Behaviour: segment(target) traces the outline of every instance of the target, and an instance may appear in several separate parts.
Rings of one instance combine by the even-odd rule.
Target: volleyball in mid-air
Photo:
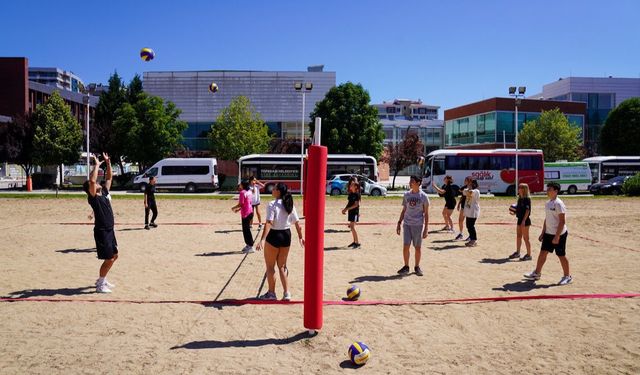
[[[425,159],[425,157],[423,156],[419,156],[417,159],[417,164],[420,165],[424,163]]]
[[[511,204],[509,208],[509,212],[511,215],[515,215],[517,212],[517,205],[515,204]]]
[[[152,49],[148,48],[143,48],[140,52],[140,57],[145,61],[149,61],[153,60],[155,56],[155,52]]]
[[[211,93],[214,93],[218,91],[218,89],[219,89],[217,84],[215,83],[211,83],[208,88]]]
[[[370,351],[368,347],[361,342],[354,342],[350,347],[348,352],[348,356],[352,363],[359,365],[364,365],[368,360],[370,356]]]
[[[361,293],[359,287],[356,285],[351,285],[347,290],[347,298],[352,301],[353,301],[357,300],[360,296]]]

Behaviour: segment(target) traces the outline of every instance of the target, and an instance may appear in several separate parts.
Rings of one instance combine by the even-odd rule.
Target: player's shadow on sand
[[[96,252],[96,248],[81,249],[71,248],[73,249],[57,250],[56,251],[56,252],[63,253],[94,253]]]
[[[242,232],[242,230],[218,230],[220,231],[216,231],[213,233],[227,234],[239,232]]]
[[[394,274],[395,275],[385,276],[376,275],[366,276],[359,276],[355,278],[351,281],[348,283],[359,283],[367,281],[374,282],[380,282],[384,281],[401,279],[405,276],[404,275]]]
[[[532,280],[524,280],[519,282],[504,284],[504,286],[500,288],[492,288],[492,290],[497,291],[525,292],[530,291],[536,289],[546,289],[557,286],[555,284],[549,285],[543,285],[537,284]]]
[[[47,289],[29,289],[21,291],[12,292],[7,296],[2,298],[12,298],[21,299],[33,297],[50,297],[58,295],[69,296],[89,294],[94,294],[95,286],[91,287],[71,288]]]
[[[328,247],[324,248],[324,251],[341,251],[339,250],[348,251],[358,251],[355,249],[349,248],[345,246],[346,247]]]
[[[221,256],[235,254],[243,254],[239,251],[229,251],[227,252],[212,252],[208,253],[196,254],[195,256],[207,257],[212,256]]]
[[[428,248],[431,250],[437,251],[441,251],[459,248],[463,248],[467,246],[461,245],[457,245],[451,244],[453,245],[450,245],[438,247],[429,246]]]
[[[327,229],[323,232],[326,233],[349,233],[352,231],[348,230],[339,230],[331,229]]]
[[[489,264],[502,264],[509,263],[511,260],[508,258],[494,259],[488,258],[484,258],[478,263]]]
[[[172,347],[171,350],[180,349],[207,349],[230,348],[260,347],[264,346],[275,345],[277,346],[290,344],[311,337],[308,332],[305,331],[288,338],[278,339],[271,338],[269,339],[247,340],[219,341],[212,340],[204,341],[196,341],[179,346]]]
[[[141,228],[127,228],[118,230],[119,232],[130,231],[136,231],[145,230],[145,228],[143,227]]]

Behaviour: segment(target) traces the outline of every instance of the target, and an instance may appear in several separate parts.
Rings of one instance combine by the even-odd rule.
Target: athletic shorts
[[[410,245],[413,243],[413,247],[421,247],[422,239],[422,235],[424,227],[422,225],[418,226],[413,226],[403,225],[403,237],[405,245]]]
[[[291,247],[291,233],[290,229],[281,230],[277,230],[271,229],[268,234],[266,240],[267,243],[276,248]]]
[[[455,209],[457,204],[455,200],[451,201],[447,201],[445,202],[445,206],[446,208],[451,210]]]
[[[258,204],[252,204],[253,209],[254,208],[260,205],[260,202],[256,203]]]
[[[98,259],[113,259],[116,253],[118,255],[118,247],[114,231],[112,230],[98,230],[94,229],[94,237],[96,244]]]
[[[355,210],[349,210],[348,213],[348,222],[359,222],[359,218],[360,218],[359,212],[355,212]]]
[[[556,235],[544,233],[541,248],[542,251],[548,251],[549,253],[553,253],[555,249],[557,256],[566,256],[566,242],[568,234],[568,231],[559,237],[559,244],[553,244],[552,242],[555,236]]]
[[[525,222],[525,226],[531,226],[531,221],[529,217],[528,217]],[[522,218],[518,218],[518,224],[516,225],[521,226],[522,224],[522,220],[523,222]]]

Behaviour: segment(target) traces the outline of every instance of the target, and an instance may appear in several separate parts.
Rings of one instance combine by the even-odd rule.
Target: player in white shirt
[[[256,177],[252,176],[249,181],[251,186],[252,198],[252,206],[255,214],[254,217],[257,215],[258,223],[258,230],[262,229],[262,223],[261,216],[259,208],[260,204],[260,189],[264,187],[265,185],[258,181]],[[253,223],[253,218],[250,226],[252,227]]]
[[[540,280],[542,269],[549,253],[553,253],[555,251],[560,261],[564,274],[558,285],[572,284],[573,280],[570,274],[568,259],[566,257],[566,242],[568,234],[567,228],[565,222],[566,207],[562,200],[557,197],[560,190],[560,185],[556,182],[547,183],[547,196],[551,199],[545,203],[545,220],[542,232],[538,240],[542,242],[541,251],[538,260],[536,269],[530,273],[524,275],[525,279]]]

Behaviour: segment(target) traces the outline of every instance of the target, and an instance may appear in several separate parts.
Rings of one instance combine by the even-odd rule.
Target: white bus
[[[294,154],[252,154],[240,158],[238,162],[239,166],[238,184],[243,179],[247,179],[254,176],[265,185],[264,191],[270,194],[275,184],[279,182],[286,183],[291,191],[300,191],[301,173],[301,156]],[[329,180],[333,175],[342,174],[358,174],[367,176],[374,181],[378,181],[378,175],[377,162],[374,157],[362,154],[329,154],[327,158],[327,174],[326,179]]]
[[[588,162],[591,170],[592,178],[592,183],[603,183],[614,177],[621,176],[633,176],[640,172],[640,156],[601,156],[597,157],[592,157],[583,159],[584,162]]]
[[[552,163],[544,163],[545,185],[550,182],[558,182],[561,187],[561,192],[566,192],[573,195],[579,191],[588,191],[592,182],[592,177],[590,168],[588,162],[575,162],[557,161]]]
[[[484,193],[494,193],[514,196],[516,192],[515,183],[516,174],[515,167],[515,149],[478,150],[445,149],[443,150],[436,150],[427,155],[425,162],[426,167],[422,188],[428,192],[434,192],[431,182],[439,186],[443,185],[445,175],[451,175],[456,186],[462,185],[465,177],[470,176],[478,181],[480,191]],[[521,149],[518,153],[518,175],[519,183],[528,183],[531,192],[539,192],[544,190],[544,174],[543,155],[541,150]]]

